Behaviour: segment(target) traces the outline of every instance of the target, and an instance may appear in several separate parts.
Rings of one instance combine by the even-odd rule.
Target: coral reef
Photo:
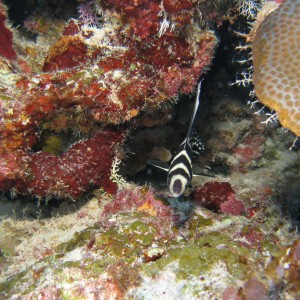
[[[158,159],[168,163],[185,136],[194,104],[194,95],[177,95],[191,92],[198,78],[208,67],[216,44],[215,33],[206,29],[214,20],[218,26],[230,14],[242,13],[251,17],[259,10],[258,1],[238,1],[232,9],[233,1],[196,1],[144,0],[136,1],[94,0],[68,3],[78,15],[69,20],[53,18],[59,13],[44,13],[34,10],[17,29],[10,26],[4,5],[0,7],[0,32],[8,37],[7,48],[0,48],[1,64],[0,89],[0,188],[5,191],[0,193],[0,299],[201,299],[206,300],[299,299],[300,224],[299,193],[300,165],[299,152],[287,150],[295,137],[291,132],[283,132],[279,126],[270,127],[262,123],[263,119],[246,105],[244,92],[228,84],[230,74],[225,67],[229,64],[224,51],[217,52],[216,63],[204,80],[200,109],[194,126],[201,134],[206,149],[193,161],[194,175],[191,187],[179,198],[171,198],[166,185],[167,173],[146,165],[147,159]],[[60,11],[62,4],[49,0],[40,2],[53,4]],[[12,51],[17,55],[9,59],[1,51]],[[222,33],[226,26],[217,33],[226,52]],[[52,201],[37,201],[32,195]],[[178,97],[176,108],[170,105]],[[226,25],[237,20],[233,16]],[[196,176],[205,173],[210,176]]]
[[[117,299],[132,298],[155,299],[162,297],[170,299],[178,298],[185,299],[208,299],[215,298],[232,299],[233,295],[238,299],[252,299],[255,295],[260,299],[267,299],[276,290],[296,296],[298,281],[297,271],[299,259],[299,239],[289,246],[284,245],[281,235],[274,233],[265,234],[260,228],[268,229],[273,227],[277,219],[273,216],[263,222],[257,217],[253,217],[251,221],[241,216],[232,217],[213,213],[203,208],[198,208],[192,212],[189,221],[179,228],[172,224],[172,209],[154,194],[153,190],[128,185],[119,190],[113,201],[105,205],[98,222],[95,222],[95,209],[86,208],[74,216],[76,220],[87,226],[84,230],[74,233],[72,237],[64,242],[59,241],[43,250],[39,249],[36,254],[35,263],[21,272],[17,272],[7,280],[0,283],[0,296],[9,299],[29,299],[42,297],[49,299],[65,297],[87,299],[94,297],[95,299],[111,297]],[[2,253],[11,253],[11,257],[3,255],[1,263],[6,264],[15,257],[19,242],[6,240],[2,245]],[[6,230],[13,230],[13,220],[7,220],[5,224]],[[258,238],[250,237],[251,232],[257,232]],[[65,223],[64,231],[72,224]],[[22,239],[17,234],[16,239]],[[91,214],[94,218],[91,223]]]
[[[259,26],[255,30],[253,42],[252,47],[254,71],[253,74],[253,83],[255,88],[255,92],[260,101],[267,106],[275,110],[280,123],[298,136],[300,135],[300,92],[299,87],[300,83],[299,46],[300,45],[299,34],[300,26],[298,18],[300,11],[300,1],[286,0],[281,3],[278,8],[269,13],[264,17],[263,21],[259,20]]]
[[[95,131],[99,131],[98,125],[118,125],[136,118],[142,110],[152,113],[172,98],[176,98],[179,93],[188,93],[192,91],[198,79],[209,66],[213,55],[217,40],[212,31],[201,29],[193,21],[193,17],[197,12],[196,3],[187,1],[181,4],[173,4],[167,1],[143,1],[139,4],[101,1],[103,18],[101,24],[91,24],[86,14],[92,14],[96,8],[87,7],[93,3],[81,4],[79,20],[74,19],[64,22],[56,22],[58,29],[52,30],[47,18],[43,24],[48,24],[44,30],[34,30],[45,37],[36,44],[21,38],[6,26],[5,6],[1,4],[1,33],[7,42],[1,45],[1,72],[6,74],[0,81],[1,104],[0,185],[2,189],[15,189],[20,192],[40,196],[74,197],[82,193],[71,192],[52,184],[37,184],[49,180],[48,164],[47,159],[51,157],[43,153],[33,154],[32,150],[39,139],[40,132],[46,129],[59,132],[71,129],[76,132],[83,133],[93,140],[85,142],[93,144]],[[79,141],[75,146],[77,155],[68,156],[73,150],[66,151],[58,160],[53,158],[53,164],[64,159],[84,160],[86,153]],[[64,179],[62,185],[71,185],[74,168],[61,167],[59,172]],[[32,20],[28,19],[25,24],[30,31],[40,26],[40,20],[35,13]],[[80,180],[100,184],[90,172],[84,172]],[[79,185],[77,180],[77,190],[86,191],[86,184]],[[105,175],[110,171],[110,165],[105,163],[105,169]],[[53,44],[53,30],[59,37]],[[99,157],[99,164],[108,159]],[[40,49],[44,57],[37,55]],[[107,138],[109,144],[114,143],[114,136],[110,142]]]
[[[208,150],[193,164],[198,169],[204,164],[209,165],[215,175],[215,179],[196,177],[193,181],[195,199],[191,197],[178,199],[166,197],[165,188],[160,193],[153,182],[153,188],[141,187],[118,180],[119,188],[116,195],[109,197],[100,193],[94,199],[72,214],[34,221],[5,218],[0,224],[1,272],[0,297],[9,299],[54,298],[104,298],[110,296],[119,299],[130,298],[159,299],[252,299],[266,299],[279,296],[285,300],[299,297],[298,277],[299,259],[299,236],[279,206],[286,201],[285,190],[291,191],[298,187],[300,161],[297,153],[291,152],[286,147],[294,137],[288,133],[282,133],[279,128],[264,128],[257,117],[252,118],[248,108],[236,99],[222,96],[221,100],[214,96],[209,116],[212,123],[207,122],[205,109],[196,127],[202,127]],[[237,147],[245,145],[257,149],[256,141],[258,136],[265,136],[259,141],[260,153],[254,160],[243,159],[234,151]],[[150,136],[151,127],[137,130],[131,141],[135,144],[145,137],[142,132]],[[165,132],[157,138],[157,128],[152,129],[154,137],[162,140],[171,133],[169,123]],[[214,201],[218,207],[204,206],[208,200]],[[135,157],[145,157],[143,153],[135,153]],[[227,171],[223,173],[219,166],[225,166]],[[187,112],[186,125],[190,121]],[[163,182],[161,174],[159,180]]]
[[[31,178],[28,178],[24,183],[20,183],[15,187],[17,191],[22,193],[26,188],[30,190],[32,194],[42,197],[49,196],[61,198],[62,194],[65,197],[76,198],[86,192],[93,186],[101,186],[109,193],[116,193],[117,186],[110,179],[111,173],[110,171],[114,155],[112,149],[114,145],[121,142],[123,138],[122,132],[117,132],[105,130],[97,134],[92,138],[77,143],[61,155],[57,156],[43,152],[39,152],[32,155],[28,167],[31,171]],[[66,174],[65,170],[69,172]]]

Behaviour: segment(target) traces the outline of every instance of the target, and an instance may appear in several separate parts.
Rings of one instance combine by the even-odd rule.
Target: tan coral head
[[[264,104],[277,112],[280,123],[298,136],[300,136],[300,17],[300,0],[285,0],[278,8],[267,16],[259,27],[254,38],[252,48],[254,69],[253,80],[256,94],[260,101]]]

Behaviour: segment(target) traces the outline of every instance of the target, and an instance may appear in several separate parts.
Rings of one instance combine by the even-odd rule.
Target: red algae
[[[238,294],[237,290],[232,286],[227,288],[226,288],[222,295],[222,300],[242,300],[242,299]]]
[[[139,212],[144,213],[144,217],[141,219],[147,219],[149,224],[151,224],[160,231],[160,236],[169,235],[174,235],[171,231],[173,216],[173,212],[171,207],[164,204],[160,200],[155,197],[154,193],[151,189],[141,188],[143,189],[134,188],[136,189],[123,188],[118,191],[113,201],[104,207],[104,209],[100,217],[100,221],[105,227],[106,221],[109,217],[123,213],[130,213]],[[107,224],[110,226],[110,223]]]
[[[26,186],[38,196],[44,196],[49,195],[58,196],[62,195],[76,198],[86,192],[92,185],[97,186],[101,186],[109,193],[115,193],[117,188],[115,184],[110,181],[110,169],[114,155],[112,149],[114,145],[123,139],[123,135],[117,132],[107,130],[99,133],[93,138],[88,140],[77,143],[59,157],[41,152],[32,155],[28,168],[35,180],[26,180]],[[46,164],[42,163],[46,160]],[[67,168],[68,172],[64,172]]]
[[[256,299],[257,300],[265,300],[268,298],[267,295],[265,286],[256,278],[255,277],[251,277],[244,285],[244,289],[245,299],[248,300]]]
[[[157,33],[159,26],[160,19],[159,15],[160,7],[160,1],[157,0],[153,1],[144,0],[136,1],[127,1],[103,0],[102,5],[107,8],[111,8],[121,14],[124,22],[129,22],[134,32],[139,38],[144,39],[148,37],[153,34]]]
[[[15,59],[16,59],[17,55],[13,47],[13,34],[11,30],[6,26],[6,21],[7,17],[6,13],[6,9],[3,4],[0,3],[0,41],[1,39],[0,48],[0,56],[10,60]]]
[[[222,203],[220,207],[222,212],[227,213],[233,215],[240,215],[245,211],[245,207],[242,201],[238,200],[234,194],[232,194],[228,196],[228,200],[226,202]]]
[[[201,187],[196,187],[194,190],[194,198],[197,204],[199,204],[207,208],[217,212],[221,212],[233,215],[240,215],[245,209],[244,205],[242,201],[236,198],[235,193],[231,186],[228,182],[207,182]]]
[[[194,7],[195,6],[195,2],[190,0],[169,0],[164,0],[163,3],[163,5],[165,9],[168,13],[177,13],[183,10],[190,9]]]
[[[256,135],[256,136],[247,137],[243,140],[242,144],[234,148],[233,151],[238,157],[239,161],[243,164],[250,162],[261,157],[263,148],[263,143],[265,142],[265,138],[264,137],[260,135]]]
[[[171,218],[171,208],[165,205],[159,200],[157,200],[152,190],[142,189],[136,189],[132,190],[127,188],[119,190],[113,202],[105,206],[100,218],[108,217],[107,216],[123,212],[131,212],[136,210],[139,211],[144,211],[150,215],[157,216],[160,218]]]
[[[71,36],[73,35],[65,35],[67,36],[62,36],[60,40],[51,48],[48,56],[43,67],[43,72],[53,71],[59,69],[65,69],[72,68],[78,66],[82,63],[84,63],[87,58],[87,48],[82,38]],[[76,60],[73,58],[76,57]]]
[[[264,232],[258,231],[260,230],[255,228],[249,227],[245,227],[241,233],[240,232],[240,236],[244,238],[251,247],[255,247],[260,246],[260,244],[263,240],[265,237],[263,233]]]
[[[113,148],[116,143],[120,143],[124,137],[123,132],[115,132],[111,130],[103,130],[95,135],[95,137],[85,141],[78,142],[60,156],[56,156],[45,152],[38,152],[30,155],[22,153],[23,157],[8,154],[2,157],[1,178],[1,188],[6,189],[14,187],[17,192],[24,193],[28,190],[35,195],[39,197],[50,196],[76,198],[85,193],[93,186],[101,186],[109,193],[116,193],[117,186],[110,179],[110,170],[114,154]],[[9,164],[3,162],[5,159],[10,160]]]

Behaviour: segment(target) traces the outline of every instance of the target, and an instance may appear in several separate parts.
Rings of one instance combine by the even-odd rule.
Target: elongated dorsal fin
[[[200,102],[200,98],[201,86],[203,79],[199,82],[197,89],[197,94],[196,98],[193,112],[192,117],[190,121],[189,127],[187,133],[185,143],[189,141],[190,136],[194,121],[196,115]]]

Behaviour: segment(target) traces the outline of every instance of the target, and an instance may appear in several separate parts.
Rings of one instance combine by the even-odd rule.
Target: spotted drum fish
[[[168,172],[168,176],[167,176],[169,189],[173,197],[178,197],[182,195],[191,184],[191,181],[194,176],[199,176],[214,177],[214,175],[206,172],[202,173],[201,172],[193,173],[192,166],[192,160],[197,158],[204,150],[204,145],[199,133],[193,126],[194,121],[198,108],[200,101],[200,95],[202,80],[198,83],[197,94],[194,109],[185,140],[182,142],[176,155],[169,166],[163,162],[155,160],[148,160],[147,163],[148,164]]]
[[[200,100],[200,95],[202,80],[201,80],[198,85],[196,98],[193,112],[185,140],[180,145],[177,153],[173,159],[169,167],[167,177],[169,189],[173,197],[178,197],[182,195],[186,190],[190,186],[193,175],[192,164],[192,155],[195,154],[195,149],[200,152],[203,148],[203,144],[200,140],[193,137],[192,133],[192,129],[195,117],[199,106]]]

